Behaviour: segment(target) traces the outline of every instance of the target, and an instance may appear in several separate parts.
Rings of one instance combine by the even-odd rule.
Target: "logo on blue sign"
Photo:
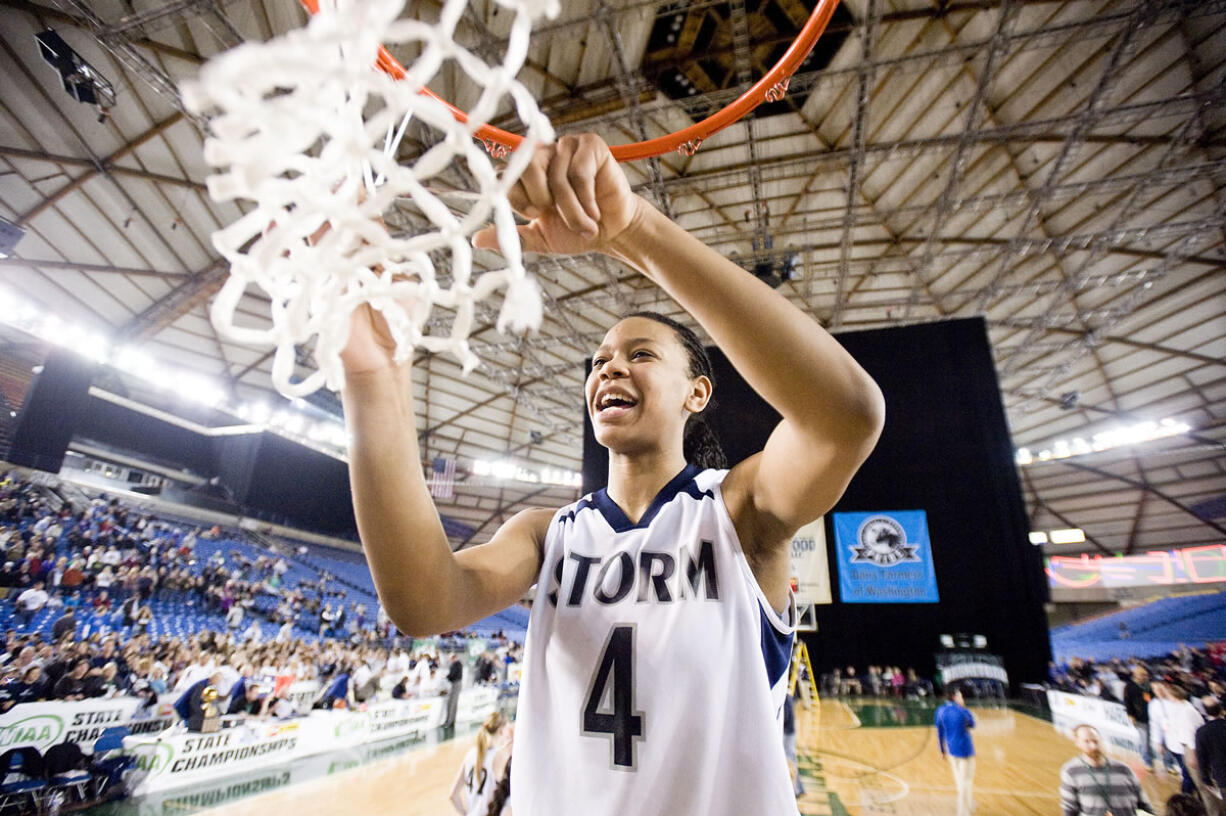
[[[860,526],[857,536],[859,543],[852,546],[854,553],[851,563],[868,562],[884,567],[889,567],[902,562],[917,562],[921,560],[916,554],[918,546],[908,544],[905,531],[895,520],[887,516],[880,515],[868,518]]]

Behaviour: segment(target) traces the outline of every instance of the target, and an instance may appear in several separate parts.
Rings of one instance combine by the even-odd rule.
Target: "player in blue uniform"
[[[653,802],[650,813],[735,814],[740,790],[763,792],[759,814],[795,813],[770,689],[791,638],[788,544],[794,531],[831,508],[875,443],[884,421],[883,399],[875,383],[828,333],[780,294],[698,241],[636,195],[602,141],[593,136],[567,136],[539,150],[509,195],[514,208],[531,220],[520,229],[525,251],[575,255],[599,251],[635,268],[663,289],[701,325],[745,379],[782,417],[762,451],[726,470],[702,470],[712,462],[687,462],[686,435],[711,400],[713,383],[695,353],[696,338],[655,316],[633,316],[614,325],[596,351],[584,395],[597,440],[610,451],[608,488],[562,511],[527,509],[506,522],[488,543],[452,554],[426,485],[417,442],[410,366],[393,363],[394,344],[381,319],[367,308],[355,313],[345,363],[344,408],[350,431],[351,480],[358,525],[382,604],[401,630],[418,636],[459,628],[516,602],[533,583],[541,585],[530,625],[526,696],[516,737],[512,805],[517,816],[548,814],[560,802],[576,813],[623,813],[627,806]],[[724,674],[734,673],[751,701],[717,691],[729,678],[692,668],[721,646],[690,634],[728,625],[730,647],[718,654]],[[693,746],[706,745],[722,771],[695,779],[683,761]],[[677,717],[645,707],[654,686],[671,685]],[[741,733],[773,736],[769,753],[737,753]],[[577,705],[537,706],[527,690],[533,684]],[[669,752],[659,745],[686,729],[689,737]],[[478,247],[495,247],[491,228],[474,236]]]
[[[937,730],[938,742],[942,755],[949,758],[955,781],[958,816],[969,816],[973,809],[974,748],[970,730],[975,727],[974,717],[964,703],[962,692],[952,685],[946,692],[947,701],[938,708],[934,717],[934,723]]]

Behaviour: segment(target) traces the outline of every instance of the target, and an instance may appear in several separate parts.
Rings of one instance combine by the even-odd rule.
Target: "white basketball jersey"
[[[493,793],[498,783],[494,770],[496,748],[491,744],[486,750],[481,768],[477,768],[477,747],[470,748],[464,759],[462,774],[465,790],[466,816],[486,816]]]
[[[631,523],[603,489],[559,510],[549,526],[528,630],[513,753],[511,793],[514,816],[625,816],[796,816],[798,811],[783,749],[781,720],[795,619],[795,602],[790,598],[787,623],[766,602],[743,552],[719,489],[726,472],[688,467],[663,488],[637,525]]]

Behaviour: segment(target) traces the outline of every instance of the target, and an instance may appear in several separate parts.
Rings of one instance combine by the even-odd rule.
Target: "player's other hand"
[[[358,374],[392,368],[396,365],[394,361],[396,343],[381,312],[364,303],[358,306],[350,316],[349,338],[341,354],[342,364],[347,374]]]
[[[347,374],[357,374],[393,368],[395,363],[396,342],[381,311],[373,308],[367,303],[362,303],[351,313],[349,336],[341,355],[342,364]],[[306,239],[309,244],[314,245],[321,241],[332,229],[331,223],[325,220],[316,231]],[[400,307],[411,313],[415,303],[410,299],[399,301]],[[366,187],[360,186],[357,193],[357,202],[361,204],[367,197]],[[385,227],[382,218],[374,218],[376,222]],[[381,267],[375,265],[374,272],[381,272]],[[269,229],[275,226],[275,221],[269,224]]]
[[[540,146],[527,167],[508,195],[512,208],[531,221],[518,229],[525,251],[572,255],[602,250],[639,220],[649,204],[631,191],[624,173],[601,138],[593,134],[563,135],[556,144]],[[479,248],[498,249],[494,227],[487,227],[474,234],[473,243]]]
[[[350,315],[349,337],[340,355],[343,366],[347,374],[357,374],[393,368],[396,364],[394,358],[397,346],[396,342],[381,311],[372,307],[369,303],[361,303]],[[313,244],[322,238],[330,229],[330,224],[325,223],[309,240]],[[397,302],[399,306],[411,314],[415,306],[415,301],[407,298]],[[380,267],[375,267],[376,272],[380,271]]]

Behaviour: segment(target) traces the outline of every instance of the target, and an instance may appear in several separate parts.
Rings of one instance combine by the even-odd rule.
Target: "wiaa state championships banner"
[[[925,510],[833,513],[841,601],[845,603],[921,603],[938,602],[939,598],[929,538]]]

